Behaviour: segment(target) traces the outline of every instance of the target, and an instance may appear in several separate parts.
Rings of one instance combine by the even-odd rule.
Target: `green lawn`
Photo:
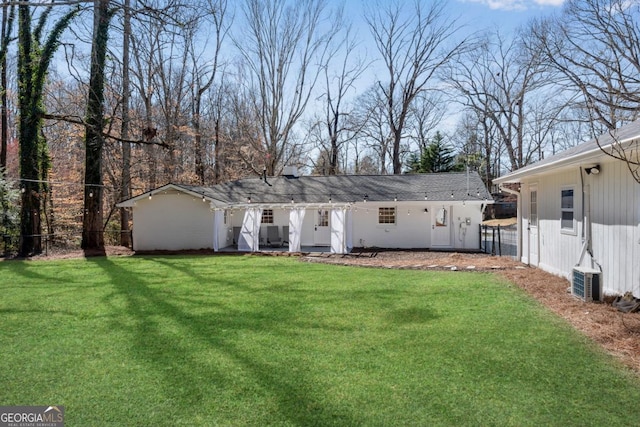
[[[378,270],[303,263],[291,258],[234,256],[154,257],[150,256],[38,262],[0,262],[0,405],[65,405],[67,426],[284,425],[406,425],[621,426],[638,425],[640,418],[640,381],[518,289],[490,274]]]

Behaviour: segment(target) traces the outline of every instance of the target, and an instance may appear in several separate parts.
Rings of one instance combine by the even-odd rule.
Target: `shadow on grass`
[[[105,258],[87,260],[93,262],[111,277],[115,293],[106,299],[112,301],[125,299],[124,307],[111,307],[128,321],[114,321],[114,327],[123,329],[136,340],[130,346],[133,357],[147,362],[162,378],[164,385],[164,396],[187,415],[210,397],[212,390],[223,390],[230,385],[234,386],[239,399],[260,399],[276,402],[277,415],[267,409],[265,414],[300,425],[359,424],[354,414],[346,408],[335,407],[318,397],[324,392],[307,377],[305,367],[265,360],[258,357],[255,349],[240,348],[234,339],[238,334],[248,333],[257,335],[296,328],[297,308],[268,303],[246,310],[240,310],[219,304],[211,304],[203,311],[203,304],[153,287],[142,277]],[[231,363],[227,366],[215,366],[202,359],[202,344],[206,347],[204,353],[222,354]],[[227,287],[251,289],[240,283],[219,281],[216,285],[223,290]],[[238,371],[251,377],[244,385],[238,386]],[[177,327],[167,328],[167,320]],[[174,267],[171,262],[163,262],[170,268]],[[188,336],[181,336],[181,331],[186,331]],[[178,305],[188,305],[186,309]],[[193,340],[198,350],[194,350]],[[229,402],[232,406],[238,402]]]
[[[434,311],[429,308],[419,307],[408,307],[406,308],[398,309],[391,311],[388,317],[390,322],[400,325],[407,324],[417,324],[426,323],[435,320],[439,317]]]

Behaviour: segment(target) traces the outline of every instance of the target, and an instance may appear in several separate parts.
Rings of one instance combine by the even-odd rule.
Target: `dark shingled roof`
[[[245,204],[250,197],[252,203],[288,203],[292,200],[296,203],[343,203],[362,202],[366,196],[367,201],[424,201],[426,196],[429,201],[493,200],[477,172],[452,173],[389,175],[344,175],[322,176],[284,176],[261,178],[249,178],[220,184],[213,187],[201,187],[175,184],[177,186],[228,204]]]

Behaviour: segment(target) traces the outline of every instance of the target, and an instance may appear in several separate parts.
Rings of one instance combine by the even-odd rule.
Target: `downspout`
[[[513,190],[500,184],[499,187],[500,191],[504,191],[506,193],[517,196],[517,219],[516,223],[517,227],[517,252],[516,256],[518,260],[522,260],[522,251],[521,244],[522,246],[521,213],[521,195],[520,191]]]
[[[583,243],[579,259],[575,266],[580,266],[582,263],[586,254],[588,253],[591,261],[591,268],[595,268],[594,265],[595,263],[600,271],[602,271],[601,266],[594,260],[591,233],[592,222],[591,224],[590,193],[590,185],[584,183],[584,174],[583,176],[584,169],[580,166],[581,188],[583,200],[582,207],[582,216],[583,220],[582,235]]]

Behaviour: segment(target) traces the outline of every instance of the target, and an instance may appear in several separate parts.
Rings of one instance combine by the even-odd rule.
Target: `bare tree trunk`
[[[122,88],[123,92],[122,99],[122,119],[121,136],[123,140],[129,139],[129,126],[130,122],[129,113],[130,83],[129,56],[129,50],[131,30],[131,25],[130,0],[124,0],[124,17],[123,40],[123,77]],[[131,165],[131,145],[127,142],[122,142],[122,167],[120,196],[121,200],[125,200],[131,197],[131,177],[130,173]],[[131,247],[131,240],[129,222],[130,221],[128,208],[120,208],[120,223],[121,227],[120,242],[121,246]]]
[[[109,6],[110,0],[94,0],[94,21],[89,88],[87,107],[85,131],[85,143],[86,149],[85,172],[84,211],[82,241],[81,246],[84,250],[91,249],[104,250],[103,215],[102,205],[103,197],[102,164],[102,155],[104,140],[102,133],[104,124],[104,73],[107,45],[109,22]]]
[[[0,169],[6,169],[7,163],[8,126],[8,111],[7,104],[8,100],[7,93],[7,57],[8,45],[10,41],[10,35],[15,7],[12,5],[10,11],[8,4],[2,5],[2,24],[0,44],[0,62],[1,72],[0,77],[1,109],[0,116],[1,114],[0,124],[1,128],[0,141]]]

